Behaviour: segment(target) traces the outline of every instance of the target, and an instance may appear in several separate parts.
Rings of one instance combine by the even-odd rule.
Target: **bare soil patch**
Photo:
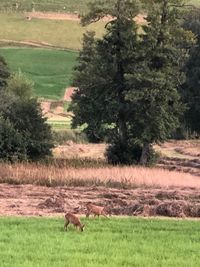
[[[166,190],[164,189],[134,189],[130,190],[122,189],[110,189],[102,187],[59,187],[53,188],[30,185],[14,185],[0,184],[0,216],[14,216],[18,215],[31,216],[54,216],[63,215],[63,213],[68,211],[79,214],[86,214],[85,204],[89,201],[101,206],[105,206],[107,210],[113,214],[111,215],[150,216],[186,217],[200,217],[200,197],[199,190],[188,188]]]
[[[43,115],[44,115],[49,112],[50,112],[51,106],[51,102],[49,101],[43,101],[40,103]]]
[[[72,96],[77,88],[75,87],[68,87],[67,89],[66,87],[65,93],[63,99],[64,101],[68,101],[68,102],[72,101]]]

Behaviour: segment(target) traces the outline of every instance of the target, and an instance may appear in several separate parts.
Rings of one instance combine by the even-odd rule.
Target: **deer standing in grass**
[[[75,227],[80,229],[80,231],[83,231],[83,229],[85,225],[83,224],[81,224],[80,219],[75,215],[71,213],[66,213],[65,216],[65,222],[64,229],[67,230],[67,228],[70,223],[74,225]]]
[[[87,208],[86,217],[89,217],[89,215],[94,214],[94,217],[98,216],[99,217],[101,215],[107,218],[108,218],[106,214],[105,207],[97,206],[93,204],[90,202],[86,204],[86,210]]]

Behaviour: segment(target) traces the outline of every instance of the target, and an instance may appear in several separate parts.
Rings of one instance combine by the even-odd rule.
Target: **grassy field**
[[[110,267],[122,266],[127,267],[133,266],[158,267],[178,266],[185,267],[200,266],[199,249],[200,251],[200,239],[199,237],[200,225],[198,221],[186,221],[170,220],[123,218],[125,219],[98,219],[82,220],[86,225],[85,231],[81,233],[76,231],[71,225],[66,233],[63,229],[64,220],[59,218],[55,219],[23,218],[0,218],[0,225],[1,229],[0,246],[1,267],[58,267],[95,267],[105,266]]]
[[[11,71],[17,71],[19,68],[23,72],[34,81],[35,85],[35,94],[40,97],[48,98],[53,99],[58,99],[62,97],[64,92],[65,88],[69,86],[71,81],[71,73],[77,56],[76,52],[56,50],[43,49],[17,48],[0,48],[0,54],[4,56],[10,67]]]
[[[97,32],[97,36],[102,36],[104,31],[104,27],[105,23],[101,22],[96,23],[91,25],[87,27],[81,27],[78,21],[70,21],[39,19],[32,19],[31,21],[27,21],[24,15],[19,13],[14,13],[6,14],[2,13],[0,16],[0,40],[5,39],[19,41],[32,40],[40,42],[46,42],[56,46],[71,49],[77,50],[81,48],[82,38],[83,33],[88,30],[94,30]]]

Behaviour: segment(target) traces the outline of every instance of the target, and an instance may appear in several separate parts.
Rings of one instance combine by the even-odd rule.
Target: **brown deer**
[[[108,218],[106,214],[105,207],[98,206],[93,204],[90,202],[89,201],[86,205],[87,212],[86,213],[86,217],[89,217],[89,215],[94,214],[94,217],[98,216],[99,217],[101,215],[107,218]],[[110,213],[109,215],[111,215]]]
[[[80,230],[83,231],[83,228],[86,226],[83,224],[81,224],[80,219],[75,215],[71,213],[66,213],[65,216],[65,220],[64,229],[67,230],[67,227],[70,223],[74,225],[77,229],[78,226]]]

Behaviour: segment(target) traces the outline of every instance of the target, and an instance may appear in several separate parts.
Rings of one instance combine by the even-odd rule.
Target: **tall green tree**
[[[134,122],[132,125],[137,131],[137,140],[142,143],[143,150],[140,160],[141,164],[146,164],[149,152],[152,144],[162,142],[169,138],[171,133],[179,126],[179,119],[182,115],[184,111],[184,107],[181,102],[178,90],[181,85],[184,81],[183,67],[188,55],[188,46],[193,40],[193,35],[189,32],[184,30],[180,24],[180,18],[183,14],[181,9],[184,5],[184,1],[174,0],[143,0],[148,13],[146,20],[148,22],[143,27],[143,34],[141,44],[141,65],[138,71],[138,75],[134,75],[135,83],[135,88],[129,96],[131,100],[137,102],[137,108],[135,112]]]
[[[125,92],[129,89],[126,83],[125,75],[130,72],[136,62],[134,51],[138,43],[137,36],[137,26],[133,19],[137,15],[138,11],[137,4],[133,1],[98,1],[94,4],[91,4],[91,11],[82,20],[83,25],[88,24],[98,20],[105,16],[110,16],[111,20],[106,25],[106,34],[102,40],[95,40],[93,36],[92,42],[87,43],[88,37],[86,35],[83,43],[83,49],[80,55],[81,56],[89,53],[89,57],[84,57],[84,62],[79,59],[79,67],[76,69],[74,81],[74,85],[78,87],[78,90],[74,97],[72,106],[75,114],[75,122],[80,124],[87,123],[87,130],[96,129],[96,134],[102,133],[108,138],[111,136],[126,146],[128,140],[127,135],[127,121],[131,111],[128,107],[128,103],[125,99]],[[93,126],[95,123],[96,127]],[[77,107],[79,108],[79,113]]]
[[[200,9],[193,9],[188,12],[184,21],[183,25],[187,30],[191,30],[196,36],[197,42],[192,48],[190,52],[190,56],[185,68],[186,74],[186,81],[183,87],[182,94],[183,100],[186,106],[185,118],[185,122],[186,126],[190,131],[190,132],[194,132],[200,135]]]
[[[94,142],[98,142],[104,139],[103,134],[104,136],[101,116],[102,112],[101,102],[100,104],[99,101],[95,101],[95,97],[99,97],[99,95],[94,84],[96,84],[96,75],[94,70],[93,72],[93,66],[92,62],[95,62],[96,51],[95,50],[96,43],[95,36],[95,32],[86,32],[83,37],[83,48],[79,55],[78,60],[79,64],[75,67],[74,72],[74,78],[73,85],[78,88],[79,88],[73,96],[73,100],[70,107],[76,115],[73,120],[72,126],[75,128],[81,125],[87,124],[83,131],[87,134],[89,141]],[[95,96],[95,92],[97,95]]]
[[[77,92],[74,98],[74,104],[81,110],[90,110],[92,101],[96,104],[98,117],[94,109],[90,116],[106,127],[106,134],[108,135],[111,146],[106,155],[115,163],[131,163],[135,160],[140,159],[140,164],[147,164],[149,154],[152,150],[152,144],[161,142],[167,139],[170,134],[178,125],[178,117],[183,111],[180,101],[180,97],[177,90],[182,82],[182,74],[181,70],[187,54],[187,42],[190,42],[190,36],[180,27],[179,22],[180,15],[179,6],[182,6],[182,1],[176,0],[156,0],[144,1],[143,3],[147,9],[148,14],[146,19],[147,23],[143,26],[143,34],[138,35],[138,27],[134,21],[135,17],[139,11],[136,2],[129,0],[125,1],[119,0],[107,1],[100,1],[91,5],[91,11],[82,20],[84,25],[98,20],[105,16],[110,17],[110,21],[106,25],[106,32],[102,39],[98,39],[93,42],[93,57],[86,68],[83,68],[84,74],[84,80],[79,72],[75,72],[75,83],[78,88]],[[83,118],[83,122],[79,119],[80,124],[86,122],[79,112],[79,118]],[[80,101],[80,99],[87,99],[87,102]],[[76,109],[74,109],[75,113],[76,119]],[[87,90],[91,90],[89,94]],[[79,98],[75,97],[79,94]]]

